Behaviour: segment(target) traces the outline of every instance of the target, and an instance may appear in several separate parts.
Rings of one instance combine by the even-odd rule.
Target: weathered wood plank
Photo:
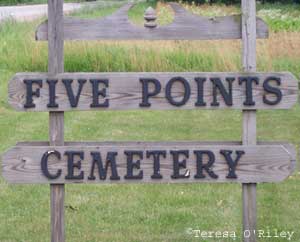
[[[249,72],[256,72],[256,37],[258,29],[255,23],[256,13],[256,4],[255,0],[242,0],[242,59],[243,67],[244,71]],[[243,239],[244,242],[255,242],[256,240],[257,215],[256,200],[256,183],[250,183],[248,184],[243,184],[242,188],[243,204],[243,235],[245,231],[249,231],[250,236],[244,236]],[[243,111],[243,145],[255,145],[257,141],[256,128],[256,112],[255,110]]]
[[[48,48],[48,71],[50,76],[52,76],[64,72],[64,45],[63,6],[64,0],[48,0],[48,22],[46,26],[49,35]],[[65,237],[64,200],[65,189],[63,184],[50,184],[50,198],[51,220],[51,242],[65,242]],[[51,145],[64,145],[64,112],[49,112],[49,140]]]
[[[109,109],[113,110],[142,109],[164,110],[173,109],[241,109],[245,110],[260,109],[289,109],[297,102],[298,90],[298,83],[296,78],[290,73],[179,73],[67,73],[55,75],[49,75],[45,73],[19,73],[9,82],[9,104],[18,111],[58,111],[81,110],[102,110]],[[225,101],[224,97],[217,86],[215,79],[219,79],[229,96],[229,100]],[[254,78],[249,86],[246,85],[245,77]],[[93,85],[93,80],[101,80],[98,85]],[[275,93],[274,88],[279,91],[281,98]],[[156,79],[158,82],[150,81],[144,79]],[[49,96],[53,97],[52,105]],[[258,85],[253,81],[256,77]],[[273,89],[267,89],[267,85]],[[75,100],[78,94],[78,101]],[[239,79],[244,79],[242,83]],[[79,86],[82,85],[81,92]],[[232,96],[228,94],[232,91]],[[94,102],[99,102],[96,106]],[[277,100],[277,104],[273,103]]]
[[[190,40],[233,39],[242,39],[241,24],[241,15],[210,18],[206,17],[198,16],[188,12],[177,3],[172,3],[170,4],[174,11],[175,15],[174,20],[171,24],[150,29],[132,24],[128,18],[128,11],[134,5],[131,3],[125,5],[112,15],[101,19],[82,19],[74,17],[64,17],[64,39],[67,40]],[[257,38],[268,38],[268,28],[265,22],[258,17],[256,21],[257,27]],[[36,40],[48,40],[47,24],[47,20],[39,26],[36,32]]]
[[[14,183],[130,183],[134,182],[155,183],[178,183],[201,182],[237,182],[241,183],[258,182],[279,182],[285,179],[293,172],[295,165],[295,150],[291,145],[285,144],[280,144],[249,146],[236,145],[225,142],[218,142],[205,144],[205,142],[112,142],[99,143],[97,142],[85,143],[73,143],[63,146],[50,146],[26,145],[18,145],[6,152],[3,156],[2,169],[4,178],[9,182]],[[211,151],[215,157],[215,161],[211,166],[209,170],[214,172],[219,178],[212,178],[205,169],[202,171],[206,178],[198,179],[194,177],[197,172],[197,156],[195,151]],[[88,179],[91,175],[93,156],[91,152],[97,153],[101,156],[104,168],[109,159],[107,177],[103,180],[99,180],[98,168],[97,163],[94,168],[94,172],[95,180]],[[146,154],[151,151],[158,151],[165,152],[165,157],[161,154],[159,163],[161,179],[154,179],[151,177],[154,173],[154,157]],[[222,153],[221,155],[221,150],[225,150],[232,151],[231,156],[233,161],[238,161],[235,168],[236,178],[226,178],[229,173],[229,165],[228,161]],[[143,179],[126,179],[125,176],[128,175],[132,163],[136,163],[140,159],[140,169],[133,167],[133,174],[136,175],[143,170]],[[179,168],[179,174],[189,174],[189,178],[172,178],[172,175],[176,174],[176,164],[179,164],[182,160],[186,160],[186,168]],[[47,178],[41,167],[46,164],[48,170],[52,175],[61,170],[60,176],[54,179]],[[121,180],[111,180],[109,176],[113,175],[111,167],[112,160],[115,160],[117,173]],[[74,176],[78,176],[82,172],[84,172],[83,177],[79,179],[70,177],[70,169],[73,170]],[[82,157],[75,155],[71,160],[71,151],[76,152],[82,152]],[[203,155],[202,165],[207,164],[209,159],[207,155]],[[188,154],[180,154],[177,162],[175,153],[180,151],[188,152]],[[130,151],[141,152],[140,156],[136,154],[131,157]],[[238,152],[246,152],[237,160]],[[41,159],[47,155],[47,164]],[[110,159],[106,158],[109,152],[111,153]],[[117,152],[113,156],[112,152]],[[69,175],[69,179],[65,177]]]
[[[172,141],[173,146],[174,145],[181,145],[182,143],[186,143],[192,146],[200,145],[207,146],[239,146],[243,144],[243,142],[241,141],[191,141],[187,142],[179,141]],[[271,146],[276,145],[282,146],[291,154],[292,160],[292,167],[291,171],[296,169],[296,163],[297,153],[295,147],[291,144],[287,142],[277,141],[257,141],[256,144],[259,145]],[[98,145],[109,146],[114,145],[116,146],[125,144],[124,143],[124,141],[117,142],[115,141],[99,142],[95,141],[81,142],[77,142],[67,141],[63,143],[66,146],[70,146],[74,147],[78,146],[82,147],[83,146],[100,146]],[[16,146],[49,146],[49,142],[45,141],[23,141],[17,143]],[[138,142],[134,141],[126,141],[126,145],[127,144],[135,145]],[[153,142],[143,142],[152,145],[150,144],[155,144],[158,142],[151,141]],[[158,143],[162,144],[169,143],[167,142],[163,142],[161,141]]]

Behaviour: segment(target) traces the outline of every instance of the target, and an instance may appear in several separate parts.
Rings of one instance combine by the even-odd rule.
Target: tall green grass
[[[282,31],[287,31],[300,32],[300,9],[299,4],[281,3],[266,4],[262,4],[258,2],[257,5],[257,15],[266,21],[271,31],[277,32]],[[219,16],[223,16],[237,14],[241,14],[241,9],[240,5],[233,5],[215,4],[211,6],[208,4],[198,6],[193,4],[185,4],[184,6],[193,13],[205,16],[211,16],[209,17]]]
[[[300,30],[300,9],[299,5],[295,4],[283,4],[278,3],[274,4],[270,4],[258,5],[258,15],[264,19],[266,21],[273,31],[277,32],[282,31],[295,31],[299,32]]]
[[[106,3],[104,2],[99,2],[98,4],[90,6],[86,6],[70,14],[71,16],[75,16],[75,17],[92,19],[93,18],[99,18],[104,17],[110,15],[114,12],[126,2],[124,1],[114,1],[116,2],[111,1]]]

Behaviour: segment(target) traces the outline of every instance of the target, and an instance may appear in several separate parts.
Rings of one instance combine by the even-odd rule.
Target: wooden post
[[[64,48],[63,25],[63,0],[48,0],[48,71],[50,75],[53,75],[64,72]],[[65,242],[64,221],[64,184],[50,184],[51,196],[51,242]],[[50,112],[49,117],[49,137],[50,145],[60,146],[64,144],[64,112]]]
[[[243,51],[242,55],[243,59],[243,67],[244,71],[251,72],[256,72],[256,4],[255,0],[242,0],[242,41]],[[256,242],[256,235],[255,235],[257,215],[256,206],[256,184],[242,184],[243,204],[243,226],[244,242]],[[256,145],[256,111],[254,110],[252,111],[243,111],[243,145]]]

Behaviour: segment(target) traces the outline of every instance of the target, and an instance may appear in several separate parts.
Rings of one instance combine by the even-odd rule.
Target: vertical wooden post
[[[243,67],[244,71],[251,72],[256,72],[256,0],[242,0],[242,41],[243,51],[242,55],[243,59]],[[255,235],[257,215],[256,202],[256,184],[242,184],[243,195],[243,232],[245,232],[244,242],[256,242],[256,235]],[[256,145],[256,110],[250,111],[243,111],[243,145]]]
[[[64,48],[63,25],[63,4],[64,0],[48,0],[48,72],[53,75],[64,72]],[[50,184],[51,208],[51,242],[65,242],[64,219],[64,184]],[[60,146],[64,144],[64,112],[50,112],[49,117],[49,137],[50,145]]]

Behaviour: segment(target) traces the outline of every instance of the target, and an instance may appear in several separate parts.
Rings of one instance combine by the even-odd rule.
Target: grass
[[[207,230],[235,230],[239,237],[235,240],[223,241],[241,241],[241,186],[233,184],[209,184],[165,185],[66,185],[66,225],[67,241],[78,242],[84,241],[139,242],[191,242],[200,240],[185,233],[188,228]],[[92,41],[90,42],[66,42],[65,47],[65,70],[69,72],[90,71],[94,72],[101,71],[237,71],[241,69],[240,41],[154,41],[110,42]],[[156,141],[189,140],[241,140],[242,115],[240,111],[185,111],[66,112],[65,117],[65,140],[74,141],[94,140],[103,141],[135,140]],[[28,23],[20,23],[8,22],[0,26],[0,154],[19,141],[48,140],[48,113],[17,113],[7,105],[7,82],[17,72],[47,72],[47,43],[34,41],[34,31],[39,21]],[[9,185],[0,177],[0,242],[17,242],[22,241],[37,242],[49,240],[49,186],[41,185]],[[258,229],[266,229],[293,230],[296,234],[291,241],[300,242],[300,202],[300,175],[298,171],[291,177],[281,184],[262,184],[258,186]],[[269,40],[258,40],[258,70],[263,71],[290,71],[299,77],[300,69],[300,33],[280,30],[277,34],[272,31]],[[258,111],[258,140],[286,140],[298,147],[300,139],[300,109],[298,104],[294,109],[283,111]],[[131,21],[142,23],[141,15],[147,6],[142,4],[131,11]],[[98,9],[91,12],[75,13],[82,17],[95,16],[105,16],[115,9]],[[261,239],[262,242],[284,242],[286,239]],[[157,7],[167,9],[160,2]],[[225,11],[230,11],[228,7],[223,7]]]
[[[277,32],[282,31],[300,31],[300,5],[294,4],[267,4],[265,5],[258,5],[258,15],[264,19],[272,29],[272,30]]]
[[[276,32],[288,31],[291,32],[300,32],[300,4],[285,4],[279,3],[267,4],[263,4],[257,3],[257,15],[266,21],[271,31]],[[193,13],[212,17],[217,16],[221,16],[237,14],[241,13],[240,9],[240,5],[234,5],[214,4],[212,7],[208,4],[201,5],[201,7],[194,5],[184,4],[185,8],[186,8]]]
[[[107,5],[103,2],[98,2],[100,3],[95,6],[94,4],[92,7],[88,6],[84,7],[81,9],[74,12],[69,15],[74,16],[81,18],[85,18],[89,19],[103,17],[110,15],[117,10],[120,6],[124,4],[124,1],[113,2],[111,1],[106,3],[108,4]]]

